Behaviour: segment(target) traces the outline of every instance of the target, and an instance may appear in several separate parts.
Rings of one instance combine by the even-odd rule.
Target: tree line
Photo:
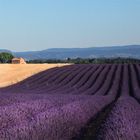
[[[123,64],[127,63],[125,64],[134,63],[140,63],[140,59],[132,58],[126,58],[119,57],[115,58],[75,58],[71,59],[73,58],[61,59],[38,59],[25,61],[30,64],[31,63],[39,64],[44,63],[50,63],[48,64],[55,63],[66,63],[81,64]],[[10,53],[5,52],[1,52],[0,55],[0,63],[11,63],[11,62],[14,57],[14,55]]]
[[[74,59],[68,58],[64,60],[56,59],[42,59],[30,60],[26,62],[28,63],[66,63],[81,64],[123,64],[136,63],[140,63],[140,59],[132,58],[126,58],[119,57],[115,58],[76,58]]]

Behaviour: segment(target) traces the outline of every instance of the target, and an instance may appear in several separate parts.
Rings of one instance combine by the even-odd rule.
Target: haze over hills
[[[7,52],[12,53],[10,50],[4,49],[0,49],[0,53],[3,52]]]
[[[11,52],[17,57],[22,57],[28,60],[39,59],[58,59],[75,58],[79,57],[82,58],[91,58],[108,57],[125,57],[140,58],[140,45],[125,45],[127,46],[122,46],[104,47],[100,47],[82,48],[56,48],[48,49],[40,51],[36,51],[22,52]],[[9,50],[0,50],[1,53],[3,51],[10,52]]]

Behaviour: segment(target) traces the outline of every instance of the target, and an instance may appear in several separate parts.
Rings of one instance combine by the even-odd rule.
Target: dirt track
[[[23,80],[35,74],[40,72],[54,67],[58,67],[66,65],[69,65],[67,64],[0,64],[0,87],[5,87],[9,85],[11,85],[18,82]]]

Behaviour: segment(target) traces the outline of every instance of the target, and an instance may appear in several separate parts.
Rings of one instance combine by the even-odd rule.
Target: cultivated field
[[[14,85],[0,89],[0,139],[3,140],[73,140],[140,140],[140,65],[136,64],[124,64],[112,65],[108,64],[94,65],[88,65],[71,65],[58,68],[58,67],[47,70],[34,75]]]
[[[42,71],[55,67],[60,67],[68,64],[28,64],[24,65],[20,64],[0,64],[0,87],[3,87],[14,84],[27,78]]]

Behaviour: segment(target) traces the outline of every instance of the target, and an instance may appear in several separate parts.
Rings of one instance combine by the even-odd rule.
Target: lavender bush
[[[0,140],[69,140],[76,138],[75,140],[82,140],[93,139],[92,135],[96,135],[96,139],[107,140],[140,140],[140,74],[140,65],[136,64],[117,64],[113,65],[109,64],[94,65],[90,64],[89,65],[82,64],[78,65],[75,65],[58,68],[54,68],[40,73],[26,79],[14,85],[0,89]],[[84,137],[80,137],[82,132]]]

